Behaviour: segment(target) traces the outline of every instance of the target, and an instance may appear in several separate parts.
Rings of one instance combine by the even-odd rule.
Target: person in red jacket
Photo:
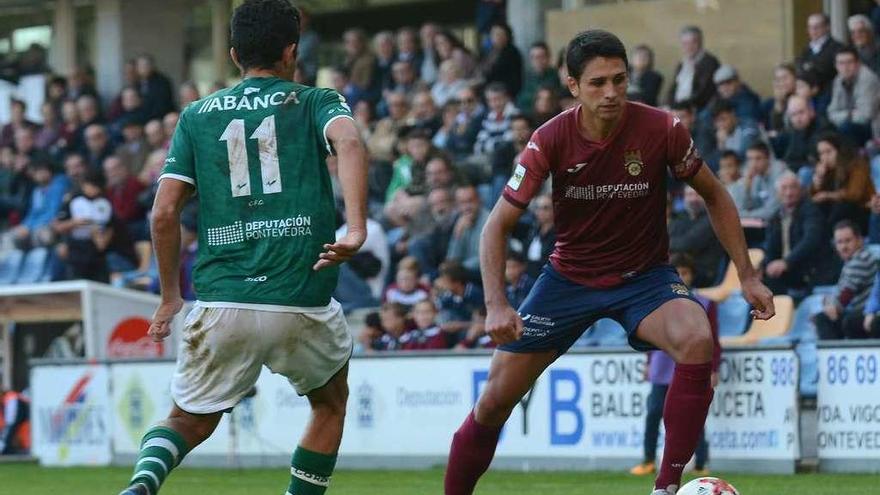
[[[2,415],[0,419],[0,455],[25,454],[29,452],[31,447],[30,430],[30,400],[22,394],[13,390],[7,390],[0,384],[0,411]]]

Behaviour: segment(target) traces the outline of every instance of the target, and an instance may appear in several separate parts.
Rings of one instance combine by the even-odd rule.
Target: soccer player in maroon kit
[[[688,182],[705,200],[715,232],[737,268],[744,296],[751,304],[753,318],[768,319],[774,315],[772,296],[750,263],[737,210],[729,194],[702,161],[685,126],[670,113],[627,100],[627,59],[625,47],[613,33],[592,29],[576,36],[567,46],[568,87],[580,104],[552,119],[534,133],[483,230],[480,257],[487,311],[486,330],[499,345],[492,359],[488,382],[474,409],[453,437],[445,480],[445,495],[469,495],[492,460],[501,428],[514,407],[548,365],[567,350],[596,319],[607,317],[617,320],[627,332],[631,346],[640,351],[658,348],[667,352],[677,363],[664,407],[666,434],[664,453],[653,495],[673,495],[680,484],[683,469],[695,450],[714,393],[710,381],[714,342],[706,314],[668,263],[668,235],[665,222],[667,169],[676,179]],[[555,249],[518,313],[506,301],[504,289],[504,263],[507,238],[526,207],[548,176],[552,176],[555,223],[557,234]]]

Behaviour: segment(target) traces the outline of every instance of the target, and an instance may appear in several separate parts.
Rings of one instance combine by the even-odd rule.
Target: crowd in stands
[[[370,155],[368,240],[361,252],[342,268],[336,297],[346,310],[381,308],[367,315],[358,351],[492,347],[483,327],[485,317],[479,272],[479,232],[535,128],[577,103],[566,88],[565,58],[537,41],[524,54],[515,46],[512,29],[497,15],[483,16],[478,47],[468,47],[454,32],[432,23],[369,35],[359,28],[344,32],[338,62],[326,68],[331,85],[349,101]],[[729,190],[742,216],[750,247],[764,249],[761,269],[770,288],[800,301],[820,286],[837,286],[814,321],[822,338],[875,338],[880,330],[880,262],[868,244],[880,243],[880,197],[874,187],[880,176],[880,46],[872,18],[861,14],[849,18],[849,40],[832,39],[827,15],[814,13],[808,20],[809,43],[795,60],[781,62],[771,71],[773,94],[761,97],[731,67],[704,48],[704,33],[695,25],[680,29],[681,59],[672,75],[656,72],[651,47],[644,43],[631,48],[629,99],[666,108],[691,130],[697,149]],[[5,225],[0,281],[11,284],[29,261],[46,263],[34,281],[82,278],[156,292],[157,276],[148,225],[149,209],[180,110],[201,97],[194,83],[184,83],[176,91],[147,54],[125,65],[125,88],[111,100],[99,99],[90,70],[48,79],[41,126],[27,121],[25,103],[13,100],[10,121],[0,128],[0,216]],[[670,182],[669,225],[672,252],[693,259],[695,287],[716,285],[727,270],[728,259],[713,232],[701,197],[687,186]],[[515,306],[522,302],[554,247],[553,202],[548,183],[513,233],[505,271],[508,299]],[[190,274],[197,250],[195,203],[184,212],[183,294],[194,298]],[[297,81],[313,85],[317,77],[317,35],[305,24]],[[339,209],[339,236],[346,230],[334,158],[327,158]]]

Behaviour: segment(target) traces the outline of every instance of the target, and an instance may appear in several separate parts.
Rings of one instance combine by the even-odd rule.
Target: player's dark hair
[[[856,61],[860,61],[859,55],[857,51],[854,47],[850,46],[845,46],[840,48],[835,55],[835,59],[843,54],[848,54],[854,57]]]
[[[748,146],[747,151],[759,151],[767,157],[769,157],[771,154],[769,146],[765,142],[758,141]]]
[[[733,158],[739,164],[741,160],[739,156],[735,151],[728,149],[723,151],[722,152],[720,156],[720,160],[722,160],[726,158]]]
[[[575,79],[580,79],[584,69],[589,62],[598,57],[609,58],[620,58],[628,68],[628,60],[625,46],[618,37],[608,31],[596,29],[584,31],[575,36],[568,45],[566,53],[566,63],[569,76]]]
[[[835,224],[833,231],[835,232],[839,230],[847,229],[851,229],[854,234],[858,237],[862,237],[862,233],[861,229],[858,224],[853,221],[849,219],[842,219]]]
[[[283,50],[291,44],[300,42],[300,13],[286,0],[247,0],[234,11],[231,23],[231,46],[235,49],[239,64],[246,70],[253,68],[271,69],[281,60]]]

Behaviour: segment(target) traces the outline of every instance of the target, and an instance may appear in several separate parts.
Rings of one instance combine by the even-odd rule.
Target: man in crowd
[[[512,140],[511,131],[511,123],[513,116],[519,113],[518,109],[514,106],[504,85],[500,83],[492,83],[485,88],[485,96],[488,108],[488,112],[482,122],[482,126],[477,135],[473,153],[480,155],[488,155],[504,142]]]
[[[723,249],[713,230],[703,198],[691,186],[686,186],[684,190],[684,211],[675,216],[669,224],[670,245],[670,252],[687,254],[691,259],[695,260],[694,287],[704,287],[712,285],[716,278],[723,254]]]
[[[716,57],[704,49],[702,30],[696,26],[686,26],[680,31],[679,38],[682,55],[682,59],[677,66],[667,98],[670,104],[686,101],[692,102],[698,110],[703,109],[715,94],[716,90],[713,77],[720,64]]]
[[[778,176],[784,171],[784,167],[781,163],[772,160],[768,146],[760,141],[749,147],[746,152],[746,165],[744,175],[730,191],[742,218],[758,220],[764,225],[776,213],[779,207],[778,198],[774,191],[774,184]]]
[[[136,60],[136,68],[139,81],[139,87],[147,119],[160,118],[174,109],[173,90],[171,83],[168,77],[156,70],[153,56],[146,54],[140,54]]]
[[[814,164],[817,160],[816,152],[817,138],[830,128],[821,117],[817,115],[810,101],[799,95],[792,95],[788,100],[786,114],[788,124],[784,130],[777,136],[772,141],[776,153],[788,166],[790,170],[797,172],[800,168]]]
[[[842,133],[848,136],[859,146],[863,145],[871,136],[871,126],[878,113],[878,97],[880,97],[880,81],[877,76],[867,68],[863,66],[855,49],[846,46],[838,51],[835,57],[837,74],[833,82],[831,101],[827,109],[828,118],[838,129]]]
[[[843,48],[842,44],[833,38],[830,33],[830,19],[825,13],[816,13],[809,16],[807,22],[807,31],[810,41],[796,60],[796,64],[800,72],[813,72],[816,76],[820,94],[829,91],[831,83],[836,75],[835,62],[835,56],[838,51]]]
[[[560,89],[559,78],[556,68],[552,66],[549,46],[545,42],[539,41],[532,44],[529,50],[529,65],[525,74],[523,87],[517,98],[517,107],[524,111],[532,108],[534,101],[535,95],[540,88],[544,87],[556,90]]]
[[[741,81],[735,68],[726,64],[719,67],[714,73],[713,80],[717,88],[717,93],[712,101],[726,101],[732,105],[738,119],[742,121],[757,122],[761,118],[760,98],[748,85]]]

